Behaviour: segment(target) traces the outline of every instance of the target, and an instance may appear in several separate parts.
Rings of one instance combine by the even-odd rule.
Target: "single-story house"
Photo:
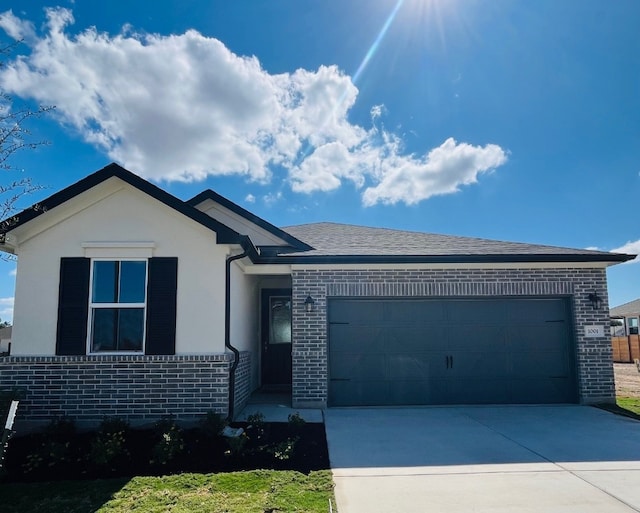
[[[12,328],[11,326],[4,326],[0,328],[0,355],[7,355],[10,353]]]
[[[640,299],[637,299],[610,309],[610,314],[612,321],[612,328],[615,328],[615,332],[611,331],[613,336],[639,335],[640,307]]]
[[[48,198],[3,224],[1,249],[18,256],[12,354],[0,360],[0,387],[18,386],[26,389],[22,418],[37,420],[63,413],[86,420],[115,415],[133,419],[149,419],[168,414],[191,419],[211,409],[233,416],[257,388],[289,391],[293,408],[362,405],[559,403],[589,403],[614,400],[606,274],[606,266],[632,259],[632,255],[328,223],[278,228],[209,189],[185,202],[113,163]]]
[[[630,363],[640,359],[640,339],[639,330],[640,308],[640,299],[638,299],[610,309],[611,338],[613,355],[613,361],[621,363]]]

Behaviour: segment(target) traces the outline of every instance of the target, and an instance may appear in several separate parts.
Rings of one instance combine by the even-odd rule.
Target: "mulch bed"
[[[52,436],[41,433],[15,437],[10,440],[5,462],[6,473],[3,479],[10,482],[90,479],[150,475],[163,475],[188,472],[211,473],[259,469],[294,470],[307,474],[311,471],[329,469],[329,463],[324,424],[308,423],[294,428],[286,423],[266,423],[260,431],[244,423],[234,423],[234,427],[244,427],[247,436],[243,447],[232,450],[228,438],[209,434],[198,428],[182,430],[183,447],[175,457],[164,463],[153,462],[153,448],[161,435],[152,429],[130,429],[125,432],[125,451],[107,465],[96,464],[91,457],[91,444],[97,433],[80,433],[55,438],[55,445],[51,444]],[[293,450],[289,445],[294,439]]]

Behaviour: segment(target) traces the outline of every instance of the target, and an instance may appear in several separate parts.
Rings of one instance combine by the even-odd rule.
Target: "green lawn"
[[[626,410],[630,411],[636,414],[636,415],[640,415],[640,398],[636,397],[617,397],[617,405],[622,408]]]
[[[233,513],[292,512],[327,513],[330,499],[335,507],[331,471],[312,472],[308,475],[292,471],[276,471],[258,470],[254,471],[213,474],[185,474],[161,477],[135,477],[131,479],[56,482],[27,484],[0,484],[1,509],[3,513],[45,512],[50,513],[127,513],[131,512],[158,513],[201,513],[218,512]]]

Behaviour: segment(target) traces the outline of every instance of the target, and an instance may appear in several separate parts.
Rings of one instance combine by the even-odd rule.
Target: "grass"
[[[640,416],[640,397],[617,397],[617,405],[621,408],[629,411],[635,414]]]
[[[605,403],[593,405],[597,407],[615,414],[635,419],[640,421],[640,397],[635,397],[617,396],[616,403]]]
[[[51,483],[22,483],[0,484],[1,509],[3,513],[24,513],[34,511],[53,513],[127,513],[131,512],[158,513],[197,513],[212,512],[242,513],[327,512],[330,499],[335,506],[331,471],[312,472],[308,475],[293,471],[256,470],[252,471],[211,474],[184,474],[161,477],[135,477],[131,479],[120,479],[85,481],[67,481]]]

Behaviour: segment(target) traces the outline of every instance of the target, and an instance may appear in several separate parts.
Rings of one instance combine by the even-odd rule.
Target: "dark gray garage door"
[[[510,299],[409,299],[405,300],[355,299],[333,299],[329,301],[329,404],[333,406],[364,405],[557,403],[576,402],[576,385],[569,305],[566,299]]]

